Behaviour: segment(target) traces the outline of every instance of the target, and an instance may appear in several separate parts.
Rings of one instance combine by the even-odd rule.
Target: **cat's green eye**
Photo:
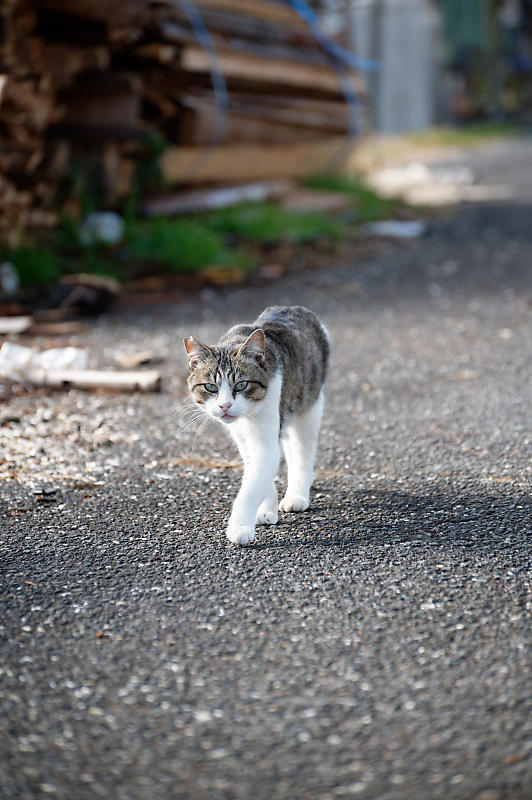
[[[218,388],[215,384],[209,383],[205,383],[204,386],[205,390],[210,393],[218,393]]]
[[[239,392],[244,391],[248,386],[249,381],[240,381],[234,385],[234,391]]]

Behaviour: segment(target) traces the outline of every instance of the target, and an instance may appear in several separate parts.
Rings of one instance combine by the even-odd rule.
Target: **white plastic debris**
[[[363,232],[369,235],[394,238],[409,239],[419,238],[425,234],[427,227],[425,222],[421,220],[385,220],[377,222],[368,223],[363,226]]]
[[[457,165],[433,165],[431,169],[432,174],[438,180],[445,183],[450,183],[467,186],[472,185],[475,181],[475,177],[473,171],[469,166]]]
[[[50,370],[77,369],[83,369],[87,368],[88,358],[86,350],[74,347],[54,348],[38,352],[28,347],[7,341],[0,348],[0,376],[25,384],[43,384],[43,374]]]
[[[9,335],[22,333],[28,330],[32,324],[32,317],[28,315],[24,315],[20,316],[14,316],[0,317],[0,335]]]
[[[89,245],[101,243],[112,245],[122,241],[124,234],[124,221],[122,217],[114,212],[96,212],[88,215],[83,221],[80,227],[80,239],[84,245]]]
[[[450,164],[446,165],[440,164],[427,165],[423,163],[412,162],[401,166],[387,167],[377,170],[370,174],[367,179],[370,186],[386,197],[402,197],[406,202],[416,205],[438,206],[452,204],[463,200],[472,199],[477,187],[473,186],[476,177],[470,167]]]

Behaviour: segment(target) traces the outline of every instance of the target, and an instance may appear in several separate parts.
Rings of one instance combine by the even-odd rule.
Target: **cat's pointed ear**
[[[254,330],[239,349],[238,354],[240,355],[244,353],[253,357],[261,359],[264,358],[265,337],[262,329]]]
[[[197,362],[208,359],[212,354],[210,348],[196,340],[193,336],[184,338],[184,344],[189,360],[189,366],[192,368]]]

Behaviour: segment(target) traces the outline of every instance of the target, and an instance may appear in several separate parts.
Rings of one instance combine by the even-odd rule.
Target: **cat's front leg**
[[[248,544],[254,540],[255,534],[254,523],[252,526],[248,523],[241,523],[231,517],[226,531],[226,535],[228,540],[235,544],[242,545]]]
[[[271,442],[266,446],[247,448],[244,463],[244,473],[241,487],[234,502],[227,529],[227,537],[232,543],[244,545],[254,540],[255,532],[255,521],[273,524],[276,520],[271,517],[267,520],[258,519],[260,509],[266,501],[270,512],[270,496],[275,488],[273,481],[276,474],[279,462],[279,447],[277,442]]]
[[[256,516],[256,523],[258,524],[269,525],[276,524],[278,520],[278,499],[277,490],[274,482],[272,482],[268,492],[258,508]]]

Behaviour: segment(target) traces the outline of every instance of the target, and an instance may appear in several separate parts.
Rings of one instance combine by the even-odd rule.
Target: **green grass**
[[[353,217],[360,222],[385,218],[397,213],[400,201],[383,199],[360,180],[340,175],[315,177],[306,182],[306,188],[339,192],[352,198],[352,210],[347,209],[347,216],[320,212],[287,210],[275,202],[250,203],[187,217],[140,219],[126,208],[124,241],[112,247],[98,242],[87,247],[79,238],[79,225],[76,220],[64,218],[56,230],[25,246],[2,254],[17,266],[23,286],[52,283],[66,273],[84,272],[109,275],[120,280],[156,272],[191,274],[210,268],[235,268],[246,271],[254,269],[258,259],[257,248],[283,243],[299,244],[325,238],[333,243],[341,239],[351,225]]]
[[[384,198],[368,186],[359,178],[340,173],[333,175],[322,175],[309,178],[305,183],[308,188],[341,193],[345,194],[352,198],[357,221],[361,223],[379,220],[396,215],[401,208],[405,209],[405,204],[397,199]]]
[[[11,262],[16,268],[19,276],[21,287],[25,287],[49,284],[58,280],[62,273],[62,265],[56,254],[40,247],[29,245],[19,247],[10,251],[5,254],[5,259]]]
[[[35,237],[24,246],[1,252],[1,260],[10,260],[18,271],[22,288],[55,283],[63,274],[84,273],[108,275],[122,281],[140,274],[163,272],[190,274],[211,267],[251,270],[254,266],[254,260],[249,248],[225,245],[223,234],[210,229],[208,220],[158,218],[151,220],[127,220],[124,241],[117,245],[110,246],[100,243],[85,245],[80,241],[77,222],[65,218],[54,232]]]
[[[255,203],[236,206],[210,213],[202,219],[209,229],[220,234],[231,235],[248,242],[267,244],[283,241],[302,242],[324,237],[336,239],[342,232],[344,225],[337,219],[324,213],[289,211],[274,203]]]
[[[188,217],[140,219],[136,216],[136,200],[146,192],[162,188],[158,160],[165,146],[164,140],[154,139],[143,143],[133,190],[124,207],[126,229],[124,241],[111,247],[104,244],[82,245],[79,236],[78,220],[63,219],[57,229],[29,239],[20,248],[0,250],[0,257],[15,264],[23,287],[52,283],[66,273],[85,272],[108,275],[123,280],[152,272],[194,273],[209,268],[236,268],[250,271],[260,257],[260,248],[285,242],[296,244],[325,239],[333,243],[341,239],[355,222],[362,223],[410,214],[409,209],[401,200],[383,198],[365,184],[361,178],[346,174],[313,176],[304,182],[306,188],[345,194],[351,202],[345,214],[287,210],[275,202],[249,203]],[[515,135],[523,130],[518,124],[504,122],[483,122],[455,128],[440,127],[395,137],[370,137],[357,148],[351,167],[359,174],[388,160],[393,153],[398,155],[436,147],[470,147],[503,136]],[[84,212],[99,207],[84,176],[73,171],[71,192],[81,194]]]
[[[222,237],[200,222],[193,220],[171,219],[161,217],[151,220],[142,220],[129,223],[126,228],[125,249],[128,257],[135,260],[163,266],[175,272],[190,273],[196,272],[207,266],[236,264],[241,266],[245,261],[243,253],[236,248],[232,252],[224,244]]]
[[[243,204],[207,214],[202,216],[202,221],[209,229],[222,234],[230,234],[244,241],[266,244],[282,241],[295,242],[304,242],[319,238],[338,239],[346,232],[346,225],[341,215],[322,212],[285,210],[278,203],[265,202]],[[405,204],[398,200],[383,198],[360,179],[339,173],[334,175],[319,175],[306,180],[305,185],[308,189],[335,192],[347,195],[352,201],[357,221],[364,222],[386,218],[396,214],[400,208],[405,208]]]

